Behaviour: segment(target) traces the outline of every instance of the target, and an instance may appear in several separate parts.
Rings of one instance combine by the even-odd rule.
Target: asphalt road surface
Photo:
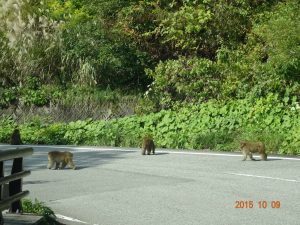
[[[71,224],[128,225],[245,225],[251,224],[264,225],[300,225],[300,158],[278,157],[270,156],[267,161],[242,161],[241,153],[222,153],[158,150],[156,155],[142,156],[138,149],[100,148],[62,146],[31,146],[35,149],[32,157],[27,157],[25,161],[25,168],[32,171],[31,175],[24,179],[24,189],[30,190],[30,198],[42,201],[48,206],[52,208],[59,218],[65,217]],[[74,161],[78,169],[50,170],[46,169],[47,159],[47,152],[53,150],[68,150],[74,153]],[[11,146],[0,145],[0,149],[13,148]]]

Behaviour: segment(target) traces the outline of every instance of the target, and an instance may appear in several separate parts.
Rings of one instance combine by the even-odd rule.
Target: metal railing
[[[9,209],[9,212],[13,213],[22,212],[21,198],[25,197],[29,194],[29,190],[22,191],[22,178],[29,175],[31,171],[23,170],[23,157],[33,154],[33,148],[16,148],[14,149],[0,150],[0,224],[3,224],[2,210]],[[4,176],[4,161],[8,160],[13,160],[12,168],[11,170],[11,174],[7,176]],[[8,196],[4,196],[4,185],[8,185]]]

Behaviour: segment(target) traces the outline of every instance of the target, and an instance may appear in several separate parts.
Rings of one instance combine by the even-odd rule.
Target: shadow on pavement
[[[78,153],[75,149],[71,151],[73,154],[73,160],[76,166],[76,170],[80,170],[105,164],[110,163],[111,161],[125,158],[124,155],[129,154],[133,154],[137,151],[106,151],[105,150],[101,151],[86,151],[88,152],[78,151]],[[53,150],[52,148],[46,147],[44,148],[34,148],[34,154],[29,157],[25,157],[25,169],[31,170],[31,171],[43,169],[47,169],[48,160],[47,156],[48,152]],[[60,151],[68,151],[71,149],[60,149]],[[68,166],[63,170],[72,170]]]
[[[24,181],[23,184],[40,184],[49,183],[49,181],[37,180],[39,181]]]

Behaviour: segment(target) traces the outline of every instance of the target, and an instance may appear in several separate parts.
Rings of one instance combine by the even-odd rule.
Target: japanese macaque
[[[147,152],[147,155],[151,155],[150,154],[152,150],[152,154],[155,154],[155,145],[153,139],[149,137],[144,137],[142,144],[142,155],[145,155]]]
[[[247,156],[249,156],[251,160],[255,160],[252,155],[252,153],[258,153],[261,155],[261,159],[263,160],[267,160],[267,155],[265,152],[265,146],[263,142],[255,142],[245,141],[241,141],[240,144],[240,148],[242,152],[244,157],[243,156],[243,160],[244,162],[247,158]]]
[[[73,161],[73,154],[70,152],[66,151],[62,152],[58,151],[52,151],[48,153],[48,164],[47,168],[50,169],[64,169],[66,166],[67,164],[70,168],[75,169],[77,169],[76,168]]]
[[[12,145],[21,145],[23,144],[21,139],[20,130],[17,128],[15,128],[11,136],[10,143]]]

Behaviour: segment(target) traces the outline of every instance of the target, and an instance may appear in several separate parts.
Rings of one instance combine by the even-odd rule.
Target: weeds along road
[[[157,155],[142,156],[137,149],[101,148],[57,146],[31,146],[35,148],[33,156],[25,158],[25,168],[33,171],[29,177],[24,178],[24,189],[30,189],[30,198],[43,201],[59,215],[67,216],[71,224],[128,225],[205,225],[214,224],[218,225],[277,224],[300,225],[300,158],[274,157],[270,156],[268,161],[242,161],[241,153],[211,153],[201,152],[157,151]],[[46,169],[47,159],[47,152],[53,150],[68,150],[74,152],[74,161],[78,169],[52,170]],[[12,148],[12,146],[1,145],[0,149]],[[77,219],[79,223],[71,222]]]

